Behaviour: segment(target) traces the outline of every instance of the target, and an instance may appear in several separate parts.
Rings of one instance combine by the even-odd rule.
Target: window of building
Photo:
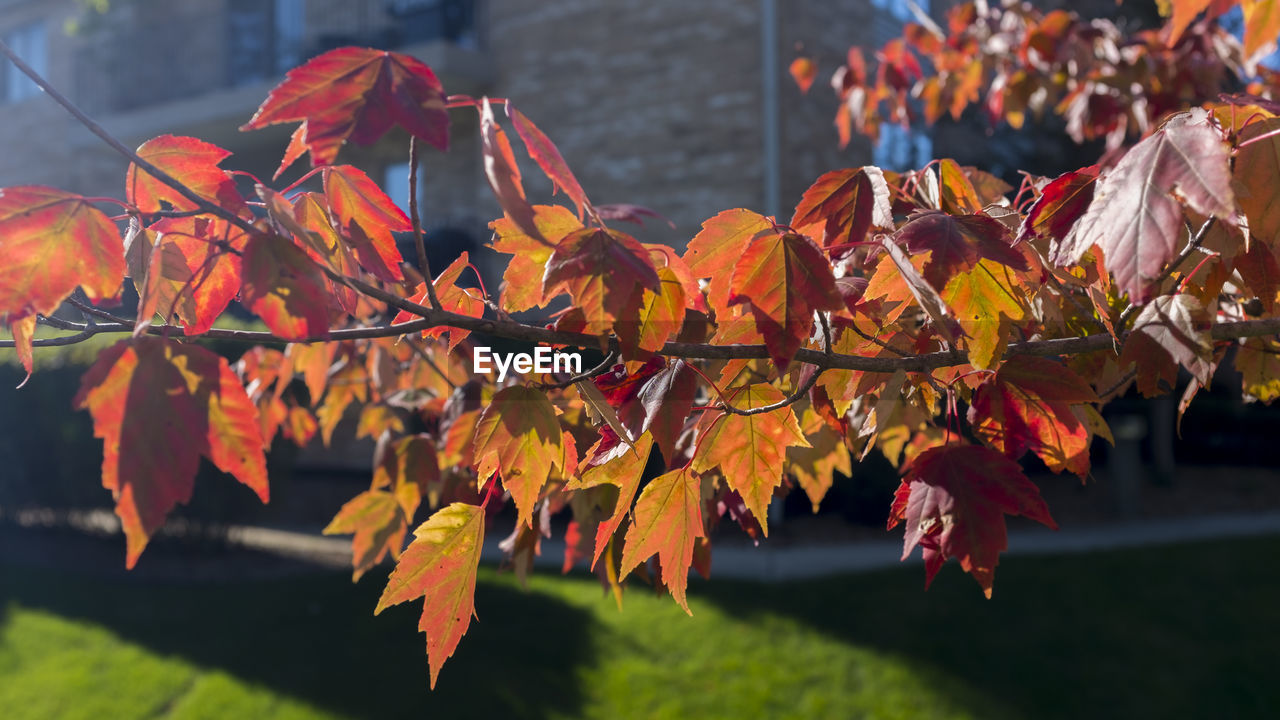
[[[305,19],[306,13],[306,0],[230,0],[227,13],[229,85],[246,85],[271,79],[305,61],[308,54]]]
[[[406,44],[439,40],[445,40],[463,47],[476,47],[475,18],[474,0],[387,0],[387,10],[390,16],[395,20],[400,42]]]
[[[871,0],[872,6],[880,10],[889,12],[896,19],[900,22],[906,22],[914,19],[913,13],[910,7],[908,0]],[[930,4],[929,0],[918,0],[914,3],[925,13],[929,12]]]
[[[43,22],[36,22],[4,32],[3,39],[7,45],[40,75],[47,76],[48,63],[45,26]],[[5,103],[16,103],[39,94],[41,89],[12,63],[6,63],[3,75],[3,99]]]
[[[873,148],[873,163],[881,168],[898,171],[918,168],[930,161],[932,153],[932,141],[925,128],[914,127],[910,128],[885,122],[880,129],[880,138]],[[879,11],[873,16],[873,36],[877,45],[882,45],[891,39],[899,37],[905,22],[918,22],[908,0],[871,0],[871,5]],[[930,10],[930,0],[915,0],[913,5],[927,15]]]
[[[275,0],[274,17],[276,70],[282,72],[299,65],[305,59],[305,26],[306,0]]]
[[[895,124],[885,124],[880,127],[879,142],[873,146],[873,164],[884,169],[896,171],[903,171],[922,167],[931,160],[932,150],[932,140],[925,132]]]
[[[409,181],[408,183],[409,166],[407,162],[388,165],[384,171],[383,186],[384,191],[401,210],[408,215]],[[418,170],[418,197],[420,214],[422,207],[422,186],[423,174],[421,165]]]

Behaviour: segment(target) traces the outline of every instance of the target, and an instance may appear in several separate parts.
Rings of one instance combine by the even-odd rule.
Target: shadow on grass
[[[480,581],[475,603],[480,616],[442,671],[436,691],[429,691],[424,635],[416,631],[421,602],[394,607],[375,618],[372,613],[386,576],[373,571],[355,586],[344,573],[326,572],[272,580],[237,580],[219,584],[88,577],[71,572],[0,566],[0,623],[5,609],[14,604],[100,625],[121,637],[159,653],[176,655],[203,667],[215,668],[322,708],[359,717],[495,717],[528,718],[578,714],[582,700],[570,668],[593,661],[588,643],[588,614],[538,593],[523,593],[504,582]]]
[[[1280,582],[1274,573],[1280,537],[1051,558],[1012,557],[1000,564],[993,601],[954,565],[946,566],[926,593],[921,566],[779,585],[723,581],[691,584],[692,620],[670,601],[632,603],[615,622],[609,599],[586,599],[581,584],[539,579],[529,594],[484,570],[475,600],[480,616],[443,670],[437,691],[428,692],[424,637],[416,631],[418,602],[371,616],[386,576],[374,573],[353,587],[343,572],[263,579],[177,580],[134,575],[20,568],[0,562],[0,624],[11,604],[103,626],[128,641],[230,674],[323,708],[359,717],[541,717],[582,715],[603,695],[624,710],[662,703],[679,693],[700,694],[702,706],[685,697],[680,707],[719,707],[730,687],[784,704],[796,689],[796,666],[832,655],[794,646],[814,642],[809,632],[877,657],[890,658],[939,698],[975,717],[1280,717],[1280,687],[1272,679],[1280,622]],[[886,689],[855,663],[845,670],[813,671],[811,682],[861,683],[876,694]],[[581,688],[582,671],[612,662],[607,688]],[[910,698],[885,698],[886,709],[908,706]],[[653,592],[632,581],[628,598]],[[616,648],[618,657],[599,657],[596,648]],[[846,716],[837,707],[823,716]]]
[[[944,567],[929,592],[923,590],[923,567],[769,586],[722,582],[698,583],[689,593],[745,621],[781,613],[843,642],[910,659],[911,667],[964,685],[970,708],[991,700],[1023,717],[1280,717],[1280,685],[1273,680],[1280,636],[1280,585],[1275,566],[1280,554],[1280,537],[1047,558],[1011,557],[1000,564],[992,601],[953,562]]]

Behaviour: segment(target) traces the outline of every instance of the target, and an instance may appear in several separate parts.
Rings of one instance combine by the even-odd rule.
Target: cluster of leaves
[[[1067,132],[1077,143],[1104,138],[1109,149],[1116,149],[1127,139],[1147,132],[1170,112],[1216,98],[1224,91],[1242,90],[1265,97],[1280,86],[1280,75],[1257,62],[1275,48],[1280,29],[1280,11],[1273,0],[1161,0],[1160,9],[1170,19],[1163,27],[1126,34],[1111,20],[1083,18],[1068,10],[1041,11],[1028,3],[975,0],[949,8],[944,28],[922,13],[874,54],[871,68],[861,47],[850,47],[846,61],[833,74],[830,82],[840,101],[835,121],[842,148],[855,132],[877,138],[884,122],[908,125],[921,118],[930,125],[947,115],[957,121],[969,106],[978,106],[992,126],[1004,123],[1019,129],[1051,112],[1064,117]],[[798,57],[790,67],[798,86],[807,91],[819,71],[813,58]],[[1243,43],[1216,21],[1235,6],[1242,6],[1244,21]]]
[[[1146,395],[1170,391],[1181,367],[1194,377],[1187,400],[1232,353],[1247,395],[1269,401],[1280,395],[1280,321],[1272,316],[1280,293],[1280,217],[1268,189],[1280,181],[1280,109],[1262,98],[1243,98],[1174,114],[1116,161],[1010,187],[987,173],[944,160],[905,174],[858,166],[818,177],[787,221],[739,208],[709,217],[683,253],[640,242],[608,224],[643,209],[594,205],[549,139],[508,101],[445,95],[431,69],[406,55],[342,47],[291,71],[244,128],[298,121],[281,167],[309,152],[321,191],[273,190],[256,178],[253,197],[242,196],[220,148],[192,138],[161,136],[130,153],[123,214],[109,218],[92,199],[36,185],[0,190],[0,317],[28,368],[34,347],[72,343],[100,333],[126,334],[85,374],[76,405],[89,411],[104,446],[103,483],[115,496],[131,567],[174,505],[188,501],[201,455],[267,499],[264,451],[278,435],[304,445],[317,434],[327,444],[344,416],[357,417],[356,435],[378,439],[370,488],[343,506],[325,532],[352,535],[355,578],[389,556],[396,563],[377,609],[421,597],[432,684],[471,623],[477,562],[495,510],[509,499],[517,511],[516,527],[501,545],[519,574],[527,574],[556,513],[569,513],[564,568],[588,563],[621,600],[622,582],[633,573],[666,587],[683,608],[690,569],[710,574],[712,530],[725,516],[754,536],[767,536],[770,500],[798,486],[817,507],[834,480],[871,452],[882,452],[902,473],[888,526],[905,525],[905,554],[921,547],[929,580],[952,557],[990,594],[1009,514],[1055,523],[1018,461],[1032,454],[1053,472],[1088,477],[1091,441],[1111,437],[1099,408],[1134,384]],[[417,267],[401,258],[392,233],[422,231],[362,171],[334,163],[343,142],[371,143],[396,124],[418,140],[446,149],[450,107],[479,113],[485,173],[505,213],[492,223],[494,251],[511,256],[499,294],[464,285],[466,255],[435,276],[420,252]],[[469,368],[471,331],[528,342],[600,350],[606,362],[578,376],[517,374],[504,383]],[[494,110],[499,107],[530,157],[573,205],[531,204],[510,140]],[[263,319],[269,332],[212,329],[212,323],[234,299]],[[204,337],[287,344],[249,349],[233,367],[195,342]],[[109,312],[127,274],[140,297],[135,318]],[[515,317],[559,299],[567,306],[549,326]],[[78,323],[52,314],[66,301],[89,319]],[[37,322],[72,334],[33,340]]]

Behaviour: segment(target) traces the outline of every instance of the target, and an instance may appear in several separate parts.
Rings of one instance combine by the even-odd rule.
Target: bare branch
[[[322,337],[295,339],[282,338],[269,332],[215,328],[201,334],[185,337],[255,343],[320,342],[395,337],[437,327],[452,327],[519,341],[584,348],[608,347],[614,338],[561,331],[517,322],[469,317],[446,311],[438,311],[396,298],[412,309],[421,319],[393,325],[337,329]],[[925,372],[932,369],[967,364],[966,352],[952,350],[902,357],[869,357],[831,353],[803,348],[792,359],[824,369],[845,369],[869,372]],[[1005,357],[1017,355],[1056,357],[1112,350],[1113,337],[1105,332],[1085,336],[1009,343]],[[765,345],[718,345],[698,343],[667,342],[658,354],[668,357],[717,360],[769,358]],[[1214,324],[1210,336],[1216,341],[1280,334],[1280,317]],[[91,326],[42,316],[41,323],[82,334],[76,342],[97,334],[133,332],[132,324],[100,324]],[[151,325],[146,330],[152,335],[183,336],[183,328],[171,325]],[[33,341],[36,347],[72,344],[63,338],[44,338]],[[14,348],[13,340],[0,340],[0,348]]]
[[[442,308],[434,286],[434,276],[425,249],[424,233],[421,225],[418,207],[417,177],[418,161],[418,152],[416,138],[411,135],[409,145],[409,176],[408,180],[409,196],[408,201],[411,221],[418,261],[424,277],[424,282],[431,307],[435,309]]]

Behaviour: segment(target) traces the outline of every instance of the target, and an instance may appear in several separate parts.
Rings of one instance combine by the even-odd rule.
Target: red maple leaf
[[[443,151],[448,147],[448,118],[442,86],[433,71],[425,64],[409,55],[369,48],[345,47],[327,52],[288,72],[241,130],[252,130],[287,122],[301,122],[281,170],[297,158],[304,146],[311,153],[313,166],[328,165],[334,161],[341,146],[348,140],[361,145],[371,145],[395,124]]]
[[[1023,515],[1052,528],[1057,528],[1036,486],[1027,479],[1018,465],[994,450],[974,445],[949,445],[927,449],[912,462],[895,495],[888,523],[888,530],[905,521],[904,561],[918,544],[922,549],[926,566],[926,586],[930,584],[947,558],[958,558],[963,569],[977,580],[989,598],[999,553],[1007,548],[1007,532],[1004,515]]]

